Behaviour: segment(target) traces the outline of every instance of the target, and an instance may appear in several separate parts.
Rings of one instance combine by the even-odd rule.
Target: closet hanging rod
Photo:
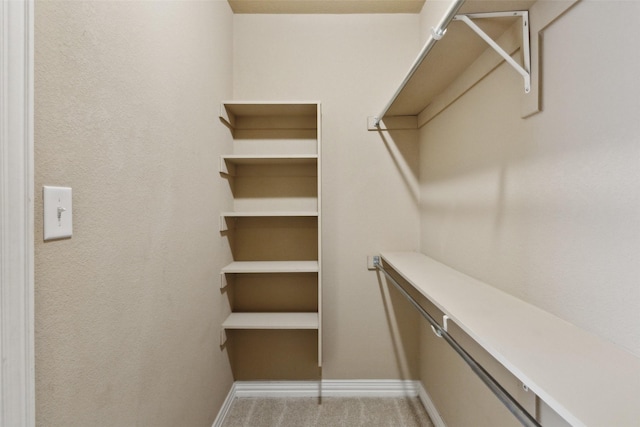
[[[381,264],[380,259],[374,259],[374,264],[375,268],[381,271],[391,282],[394,286],[418,311],[430,324],[437,336],[443,338],[453,349],[467,364],[471,369],[518,420],[523,426],[530,427],[541,427],[541,426],[504,388],[468,353],[449,334],[446,329],[441,326],[399,283]]]
[[[402,90],[406,85],[438,40],[442,38],[446,32],[447,27],[454,18],[466,0],[455,0],[449,7],[441,20],[437,25],[437,26],[431,29],[431,34],[402,82],[390,100],[379,115],[375,117],[374,124],[375,127],[379,127],[381,121],[397,98]]]

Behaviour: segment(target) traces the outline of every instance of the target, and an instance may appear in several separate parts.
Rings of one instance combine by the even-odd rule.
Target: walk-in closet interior
[[[35,417],[37,426],[222,426],[239,398],[322,398],[410,397],[421,403],[436,427],[571,426],[640,426],[640,26],[640,0],[228,0],[146,1],[36,0],[34,25],[35,313]],[[43,188],[46,184],[73,188],[73,237],[43,241]],[[281,418],[278,425],[297,425]]]

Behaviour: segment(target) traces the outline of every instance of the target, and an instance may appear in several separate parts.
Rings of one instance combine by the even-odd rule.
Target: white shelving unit
[[[384,263],[401,275],[408,283],[430,301],[490,354],[569,423],[575,426],[640,426],[640,360],[609,342],[602,340],[555,316],[519,299],[457,271],[422,254],[414,252],[392,252],[381,254]]]
[[[228,236],[235,260],[221,270],[221,287],[232,287],[245,276],[260,276],[260,287],[274,286],[283,275],[301,275],[306,277],[298,286],[308,286],[310,274],[316,278],[317,294],[316,311],[310,312],[303,307],[299,311],[277,310],[278,301],[274,300],[265,312],[237,312],[232,302],[232,312],[222,325],[223,330],[316,330],[318,337],[318,367],[322,364],[322,344],[321,191],[321,111],[319,102],[242,102],[233,101],[221,103],[220,120],[229,127],[234,137],[234,153],[221,156],[219,169],[221,176],[228,179],[234,198],[234,210],[220,213],[220,231]],[[286,301],[289,308],[295,301]],[[309,307],[308,301],[300,306]],[[222,337],[226,340],[227,334],[223,332]]]

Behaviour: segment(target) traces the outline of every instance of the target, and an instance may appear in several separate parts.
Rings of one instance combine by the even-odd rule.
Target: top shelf
[[[273,102],[233,101],[221,103],[220,118],[224,124],[233,130],[283,129],[317,129],[319,106],[319,102],[291,102],[287,101]]]
[[[383,260],[437,307],[569,423],[576,426],[631,426],[640,424],[640,406],[637,401],[640,391],[640,359],[610,343],[586,332],[553,315],[497,289],[461,273],[422,254],[413,252],[382,253]]]
[[[440,40],[431,35],[400,86],[383,112],[381,119],[399,116],[417,116],[430,105],[433,100],[456,80],[488,47],[485,41],[479,37],[463,22],[454,21],[447,24],[449,18],[445,17],[442,22],[448,31]],[[536,0],[512,0],[502,1],[466,0],[458,11],[451,9],[451,19],[456,14],[462,14],[517,11],[528,10]],[[507,31],[520,18],[516,17],[486,18],[477,23],[485,33],[495,40]],[[423,57],[425,51],[427,56]]]

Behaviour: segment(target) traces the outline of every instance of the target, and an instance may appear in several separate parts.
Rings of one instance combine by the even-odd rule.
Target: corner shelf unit
[[[229,239],[234,261],[221,269],[221,287],[232,289],[242,283],[247,288],[260,287],[262,291],[280,286],[283,281],[300,287],[317,286],[313,301],[300,301],[298,310],[296,297],[286,294],[287,301],[281,301],[282,292],[269,294],[263,310],[242,311],[235,308],[243,304],[232,297],[231,315],[222,324],[221,340],[226,340],[226,330],[316,330],[318,339],[318,366],[322,366],[321,188],[321,106],[319,102],[272,102],[230,101],[221,104],[220,119],[231,131],[234,138],[234,152],[220,157],[219,173],[228,180],[234,198],[233,211],[220,212],[220,231]],[[311,305],[315,311],[308,311]]]

